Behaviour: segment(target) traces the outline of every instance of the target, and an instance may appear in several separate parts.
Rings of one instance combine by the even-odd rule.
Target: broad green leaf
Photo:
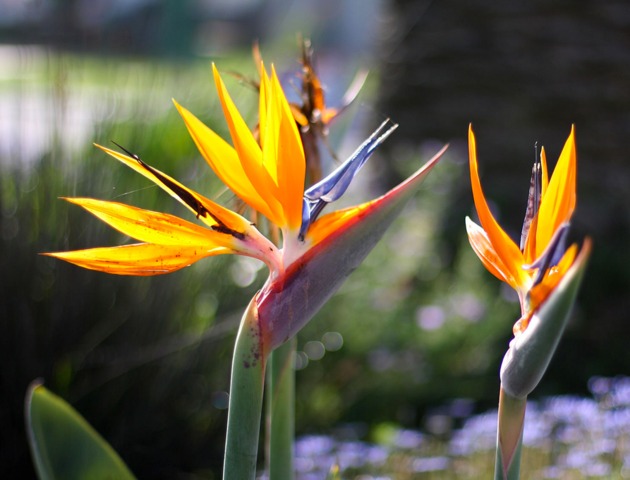
[[[86,420],[65,401],[47,390],[39,382],[34,382],[27,393],[26,404],[26,424],[30,447],[38,477],[43,480],[53,479],[64,480],[123,480],[135,478],[121,459],[106,441],[88,424]]]
[[[525,331],[512,340],[510,347],[502,363],[500,376],[502,388],[511,396],[517,398],[523,398],[531,393],[543,376],[552,357],[568,322],[570,315],[586,266],[591,249],[591,242],[587,240],[572,265],[558,285],[534,315]]]
[[[303,327],[342,284],[351,272],[357,268],[380,240],[393,221],[401,212],[409,199],[417,190],[426,176],[437,163],[447,147],[444,147],[416,173],[399,185],[372,202],[357,215],[351,215],[344,221],[339,223],[336,230],[328,235],[301,257],[291,264],[284,275],[266,284],[257,297],[258,313],[263,329],[269,334],[270,348],[274,349],[292,337]]]

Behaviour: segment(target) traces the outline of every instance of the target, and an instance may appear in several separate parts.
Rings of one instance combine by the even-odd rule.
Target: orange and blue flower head
[[[470,174],[474,201],[480,225],[467,218],[466,223],[469,240],[473,249],[489,272],[512,287],[518,294],[521,306],[521,317],[514,327],[514,334],[520,334],[525,330],[532,316],[545,301],[572,265],[578,252],[578,247],[574,244],[567,248],[566,241],[571,218],[576,206],[576,157],[575,130],[573,126],[563,148],[553,174],[549,180],[545,149],[541,150],[540,159],[535,162],[532,173],[526,214],[522,230],[520,245],[516,244],[500,226],[491,212],[481,186],[478,169],[475,137],[471,126],[468,133]],[[590,249],[590,242],[584,245]]]

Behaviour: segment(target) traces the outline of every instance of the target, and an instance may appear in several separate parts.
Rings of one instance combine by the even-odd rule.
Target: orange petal
[[[215,227],[220,223],[235,231],[242,232],[249,227],[249,222],[239,215],[229,210],[188,188],[171,177],[156,169],[142,162],[121,153],[99,145],[96,146],[144,176],[155,183],[185,206],[201,220],[211,228]]]
[[[528,275],[522,270],[523,258],[519,248],[498,224],[491,212],[485,198],[480,182],[478,171],[476,152],[476,144],[471,125],[468,132],[469,148],[470,174],[474,201],[478,216],[482,226],[489,240],[498,256],[516,284],[521,286],[527,283]]]
[[[520,286],[516,282],[510,272],[496,252],[493,246],[490,242],[484,230],[478,225],[466,216],[466,225],[468,237],[472,248],[488,271],[500,280],[506,282],[513,288],[518,290]]]
[[[277,225],[281,226],[283,218],[282,207],[277,198],[277,185],[262,164],[262,152],[260,148],[232,100],[215,66],[213,64],[214,77],[219,96],[232,139],[244,172],[254,188],[269,206],[270,213],[267,217]],[[265,134],[261,130],[261,136]]]
[[[288,102],[285,96],[276,73],[272,67],[271,90],[272,101],[278,118],[276,173],[280,201],[283,207],[286,223],[289,229],[296,231],[300,228],[302,217],[302,200],[304,188],[306,164],[304,150],[299,132]]]
[[[79,205],[97,217],[122,233],[140,241],[163,245],[196,246],[209,249],[221,246],[232,248],[235,242],[235,237],[217,231],[204,228],[169,214],[146,210],[120,203],[99,200],[88,198],[65,198],[69,202]]]
[[[270,85],[269,87],[270,80],[263,63],[260,63],[260,81],[259,104],[259,124],[260,138],[259,138],[261,149],[264,149],[264,143],[267,130],[267,115],[270,92]]]
[[[251,207],[271,219],[272,212],[266,201],[258,192],[249,179],[234,148],[208,127],[189,111],[174,101],[175,105],[183,119],[190,134],[203,157],[218,177],[240,198]]]
[[[262,153],[262,165],[274,184],[274,197],[278,197],[279,193],[278,184],[277,170],[279,134],[279,111],[276,100],[273,93],[274,88],[272,81],[265,71],[261,79],[260,102],[259,106],[260,118],[260,141],[263,146]]]
[[[537,255],[541,254],[547,246],[559,226],[563,223],[569,221],[576,205],[576,160],[575,129],[573,125],[571,131],[562,151],[548,186],[542,198],[539,214],[539,220],[536,233],[537,237],[536,244]]]
[[[530,224],[530,229],[528,234],[527,239],[523,253],[523,260],[525,264],[531,264],[541,255],[537,253],[536,245],[538,222],[538,214],[532,220]]]
[[[542,181],[541,184],[541,199],[545,193],[548,187],[549,180],[548,169],[548,165],[546,157],[546,152],[543,146],[541,149],[541,158],[540,156],[541,164]]]
[[[362,211],[366,210],[369,206],[371,202],[367,202],[358,206],[338,210],[324,215],[317,220],[310,226],[306,236],[307,241],[313,246],[317,245],[320,241],[329,236],[334,232],[340,230],[342,226],[352,219],[360,215]]]
[[[232,252],[224,247],[207,248],[198,246],[185,247],[170,245],[156,245],[144,243],[114,247],[105,247],[65,252],[47,253],[43,255],[54,257],[74,264],[81,267],[113,274],[147,276],[164,274],[179,270],[205,257]]]

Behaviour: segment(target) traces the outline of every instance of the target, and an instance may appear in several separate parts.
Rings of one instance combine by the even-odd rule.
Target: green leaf
[[[568,322],[570,315],[586,266],[591,249],[591,242],[587,240],[571,267],[547,299],[533,316],[526,330],[512,341],[502,363],[500,376],[502,388],[511,396],[517,398],[523,398],[530,394],[540,381],[548,366]]]
[[[26,423],[29,442],[37,474],[40,479],[79,480],[122,480],[135,478],[118,455],[104,439],[88,424],[86,420],[65,401],[47,390],[38,382],[34,382],[29,388],[26,399]]]
[[[409,199],[417,190],[426,176],[437,163],[447,147],[445,146],[419,170],[409,178],[373,202],[358,215],[354,216],[335,232],[324,239],[289,266],[285,274],[265,285],[257,297],[258,314],[263,329],[268,333],[269,348],[274,349],[294,336],[319,310],[326,301],[338,290],[350,273],[356,269],[375,246],[395,219],[401,212]]]

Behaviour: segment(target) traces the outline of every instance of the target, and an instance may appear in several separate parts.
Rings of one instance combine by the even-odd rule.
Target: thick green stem
[[[509,395],[501,387],[499,401],[497,439],[495,471],[495,480],[518,480],[520,476],[520,468],[522,443],[526,405],[526,397],[522,398],[517,398]]]
[[[294,338],[279,347],[270,355],[269,368],[269,378],[268,401],[269,408],[268,455],[268,468],[270,480],[290,480],[294,478],[293,459],[295,396],[295,370],[293,366],[293,361],[296,348],[296,340]]]
[[[224,480],[238,479],[242,480],[255,479],[259,438],[266,361],[267,357],[259,325],[255,297],[250,303],[242,319],[236,340],[233,359],[230,392],[226,443],[223,476]]]

